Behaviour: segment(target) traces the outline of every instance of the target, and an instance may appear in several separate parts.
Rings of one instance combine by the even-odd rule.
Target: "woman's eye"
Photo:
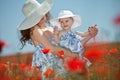
[[[64,22],[59,22],[62,23]]]

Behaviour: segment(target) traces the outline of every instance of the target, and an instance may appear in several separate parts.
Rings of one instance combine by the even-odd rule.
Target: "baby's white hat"
[[[73,14],[70,10],[61,10],[60,13],[59,13],[57,18],[55,19],[50,20],[50,23],[54,26],[59,26],[57,27],[61,28],[59,21],[59,19],[64,18],[72,17],[74,20],[74,22],[71,28],[73,28],[77,27],[81,25],[81,19],[79,15],[77,15]]]

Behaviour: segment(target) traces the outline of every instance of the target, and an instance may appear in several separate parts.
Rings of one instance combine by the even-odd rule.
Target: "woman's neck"
[[[40,27],[38,28],[42,28],[40,29],[46,28],[46,25],[44,24],[40,24],[42,25],[36,24]]]

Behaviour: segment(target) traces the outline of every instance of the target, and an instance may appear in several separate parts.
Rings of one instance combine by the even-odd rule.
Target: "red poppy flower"
[[[91,62],[95,62],[100,60],[98,59],[102,59],[104,54],[105,53],[101,50],[96,50],[98,49],[94,50],[91,50],[86,53],[85,57],[91,61]]]
[[[115,25],[116,24],[119,24],[120,26],[120,14],[116,16],[114,20]]]
[[[2,40],[0,40],[0,46],[4,47],[6,44],[6,42]]]
[[[53,77],[55,75],[55,71],[52,69],[47,69],[43,75],[47,76],[45,77],[48,78]]]
[[[67,60],[67,64],[66,62],[68,70],[80,73],[82,73],[83,69],[85,69],[85,62],[84,62],[78,58],[74,57],[76,58],[69,59],[71,60]]]
[[[18,65],[20,68],[24,70],[25,66],[26,68],[25,64],[24,65],[23,63]]]
[[[40,67],[38,66],[33,67],[36,69],[37,69]]]
[[[55,53],[59,58],[64,59],[64,52],[65,51],[61,50]]]
[[[111,54],[115,53],[114,54],[118,53],[118,49],[117,48],[113,48],[109,50],[109,53]]]
[[[3,48],[6,44],[5,41],[0,40],[0,51],[1,53]]]
[[[6,65],[7,67],[7,65],[3,63],[1,63],[0,66],[0,74],[1,76],[3,72],[4,73],[7,69]]]
[[[41,51],[45,54],[48,54],[50,51],[50,49],[46,48],[45,48]]]
[[[9,46],[5,41],[1,40],[0,41],[0,52],[2,52],[2,49],[5,47],[9,48]]]

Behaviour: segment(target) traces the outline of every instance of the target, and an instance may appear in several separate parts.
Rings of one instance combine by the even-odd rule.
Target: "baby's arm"
[[[83,37],[88,37],[91,33],[92,32],[96,32],[96,28],[98,31],[97,26],[96,24],[92,26],[88,28],[89,29],[85,32],[76,31],[75,33],[80,36]]]
[[[60,31],[59,31],[57,26],[55,26],[54,29],[54,39],[56,43],[59,43],[59,35]]]

